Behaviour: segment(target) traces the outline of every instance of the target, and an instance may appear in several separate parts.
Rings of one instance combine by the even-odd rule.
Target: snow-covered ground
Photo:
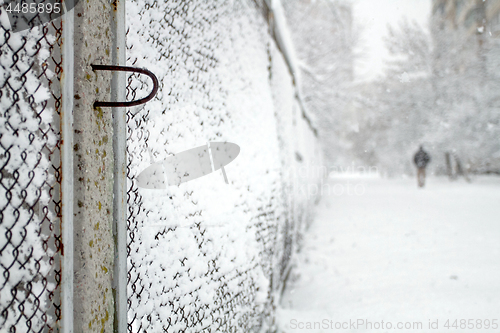
[[[330,179],[330,193],[325,193],[318,209],[317,217],[305,237],[302,250],[296,258],[296,266],[289,281],[278,312],[278,321],[283,332],[355,332],[370,331],[375,332],[402,331],[425,332],[500,332],[500,177],[480,177],[469,183],[462,181],[451,182],[443,178],[430,178],[425,189],[418,189],[414,179],[385,180],[381,179]]]

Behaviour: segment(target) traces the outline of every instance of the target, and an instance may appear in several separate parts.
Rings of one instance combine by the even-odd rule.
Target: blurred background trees
[[[350,3],[344,1],[328,0],[293,0],[283,2],[284,7],[300,66],[301,88],[302,96],[307,108],[315,115],[316,121],[323,143],[326,158],[332,162],[347,157],[352,149],[352,145],[348,138],[349,133],[357,130],[355,122],[352,121],[349,107],[352,99],[351,89],[354,78],[354,49],[358,42],[358,35],[353,24],[352,9]]]
[[[390,175],[412,174],[414,170],[411,157],[421,143],[434,158],[429,168],[437,174],[455,173],[461,170],[478,173],[500,172],[500,1],[480,0],[433,0],[429,30],[407,20],[391,24],[388,28],[385,43],[392,57],[387,62],[385,78],[372,82],[366,82],[354,85],[353,69],[356,49],[359,43],[359,29],[353,25],[351,2],[336,0],[295,0],[284,4],[302,67],[302,90],[308,108],[316,115],[325,149],[330,165],[347,165],[353,162],[362,165],[377,166],[381,172]],[[446,153],[451,158],[447,168]]]

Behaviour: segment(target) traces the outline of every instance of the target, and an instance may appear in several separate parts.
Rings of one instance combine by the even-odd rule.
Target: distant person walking
[[[430,161],[430,156],[424,151],[422,146],[421,145],[419,149],[417,152],[414,156],[414,162],[417,167],[417,174],[418,186],[422,188],[425,184],[425,169],[427,165]]]

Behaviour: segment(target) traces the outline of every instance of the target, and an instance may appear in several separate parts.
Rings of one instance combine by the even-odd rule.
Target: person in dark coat
[[[424,151],[422,146],[421,145],[419,149],[417,152],[414,156],[414,162],[417,167],[417,174],[418,186],[422,188],[425,184],[425,169],[427,165],[430,161],[430,157],[427,152]]]

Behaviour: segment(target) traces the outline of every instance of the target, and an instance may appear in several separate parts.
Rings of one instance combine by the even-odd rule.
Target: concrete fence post
[[[74,10],[75,20],[74,43],[74,102],[73,109],[74,125],[73,129],[74,141],[73,147],[74,159],[74,226],[73,230],[74,262],[74,332],[113,332],[114,313],[113,276],[115,253],[113,234],[113,172],[114,168],[113,145],[113,123],[112,110],[108,108],[93,108],[94,101],[111,101],[112,73],[103,71],[92,71],[91,64],[108,65],[113,63],[114,46],[113,44],[115,3],[96,1],[80,1]]]

